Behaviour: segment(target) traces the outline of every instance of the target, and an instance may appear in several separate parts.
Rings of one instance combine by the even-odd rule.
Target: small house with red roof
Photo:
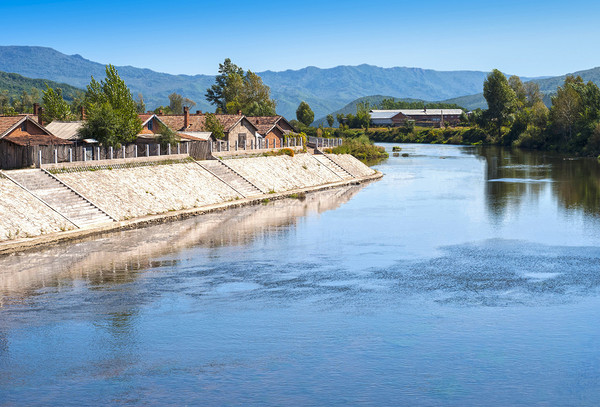
[[[267,142],[269,147],[272,146],[279,148],[284,146],[284,141],[285,135],[294,131],[293,127],[290,124],[283,116],[261,116],[259,117],[246,117],[257,129],[260,136]]]
[[[22,168],[32,166],[35,162],[36,152],[42,146],[67,146],[72,145],[72,142],[55,136],[41,124],[28,115],[21,115],[19,116],[0,116],[0,169],[7,169]]]

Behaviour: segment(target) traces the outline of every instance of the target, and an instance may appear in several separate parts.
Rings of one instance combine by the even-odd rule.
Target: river
[[[308,194],[305,199],[291,199],[231,210],[138,230],[126,231],[0,258],[0,405],[357,405],[414,405],[437,406],[492,405],[598,405],[600,397],[600,165],[593,159],[572,159],[541,152],[518,152],[494,148],[427,145],[402,145],[409,157],[393,156],[389,144],[390,159],[376,166],[386,176],[369,184]]]

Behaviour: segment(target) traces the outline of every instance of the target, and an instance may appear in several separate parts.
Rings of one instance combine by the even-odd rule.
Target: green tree
[[[207,101],[214,105],[222,111],[226,111],[227,99],[229,95],[227,93],[232,87],[232,80],[238,79],[244,75],[243,69],[232,63],[230,59],[226,58],[223,64],[219,64],[219,74],[215,79],[215,84],[208,88],[206,94],[205,94]]]
[[[146,105],[144,101],[142,93],[138,93],[138,98],[136,102],[136,110],[138,114],[146,113]]]
[[[311,109],[309,105],[304,101],[302,101],[299,105],[296,111],[296,116],[298,120],[299,121],[305,125],[308,126],[314,121],[314,113]]]
[[[520,109],[526,106],[527,102],[527,92],[523,83],[519,77],[513,74],[508,80],[509,85],[515,94],[516,103],[516,107]]]
[[[332,127],[335,120],[333,115],[332,114],[328,114],[326,117],[326,121],[327,121],[329,127]]]
[[[42,99],[44,110],[42,117],[44,122],[48,123],[57,120],[63,121],[70,120],[71,116],[71,110],[69,104],[63,100],[62,89],[58,88],[56,90],[49,87],[46,83],[46,89],[43,93]]]
[[[244,72],[243,69],[232,63],[230,59],[226,59],[223,64],[219,64],[219,75],[216,77],[215,82],[207,91],[205,96],[210,103],[216,106],[217,111],[231,114],[235,114],[240,110],[245,114],[251,116],[271,116],[275,115],[276,102],[270,96],[270,88],[262,82],[262,78],[251,71]]]
[[[183,108],[186,107],[191,108],[197,104],[193,100],[186,98],[179,94],[174,92],[169,95],[169,108],[172,114],[183,114]]]
[[[213,136],[217,139],[221,139],[221,140],[225,138],[224,127],[219,121],[214,114],[208,113],[205,117],[205,126],[204,124],[205,131],[211,132]]]
[[[117,70],[111,65],[106,65],[106,79],[99,82],[92,77],[85,94],[86,119],[80,132],[83,138],[92,138],[107,146],[120,147],[120,145],[134,141],[142,129],[141,121],[136,113],[136,104],[132,97],[131,93],[124,82],[119,76]]]
[[[552,107],[550,112],[552,121],[555,128],[562,134],[565,139],[569,140],[572,138],[573,126],[577,119],[582,108],[582,99],[580,93],[576,90],[584,85],[581,78],[576,78],[568,75],[562,87],[558,87],[556,95],[552,97]]]
[[[180,142],[180,138],[176,132],[159,122],[159,133],[158,140],[161,145],[161,147],[166,148],[170,145],[176,145]]]
[[[495,68],[487,77],[483,86],[483,93],[488,105],[488,110],[484,113],[487,119],[495,123],[497,130],[498,138],[500,138],[502,126],[507,123],[511,113],[515,110],[516,100],[516,96],[514,91],[510,86],[504,74]]]
[[[526,94],[527,106],[532,107],[538,102],[543,102],[543,96],[539,88],[539,85],[535,82],[530,81],[525,83],[524,86]]]
[[[343,127],[344,124],[346,120],[346,116],[344,114],[338,113],[336,116],[336,118],[338,122],[340,128]]]

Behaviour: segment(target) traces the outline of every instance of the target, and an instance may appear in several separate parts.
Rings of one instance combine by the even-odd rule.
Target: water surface
[[[306,200],[288,200],[227,211],[140,230],[122,232],[38,251],[0,258],[0,405],[80,405],[84,404],[173,405],[597,405],[600,400],[600,172],[597,161],[489,148],[418,145],[403,145],[408,157],[393,157],[376,167],[386,175],[379,182],[307,195]]]

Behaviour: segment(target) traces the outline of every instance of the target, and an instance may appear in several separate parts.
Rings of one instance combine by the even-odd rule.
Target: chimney
[[[161,109],[159,109],[159,115],[163,115],[163,110]]]
[[[189,125],[189,107],[185,106],[183,107],[184,115],[184,129],[186,129]]]
[[[39,104],[37,103],[33,103],[33,115],[37,115],[38,114]]]
[[[242,110],[238,110],[237,114],[240,115],[242,115]]]
[[[38,111],[38,123],[43,126],[44,125],[42,116],[43,114],[44,109],[41,107],[39,107],[37,111]]]
[[[80,110],[81,120],[85,120],[86,119],[86,115],[85,108],[84,106],[81,106],[79,110]]]
[[[198,115],[202,115],[202,111],[201,110],[197,110],[196,113]]]

